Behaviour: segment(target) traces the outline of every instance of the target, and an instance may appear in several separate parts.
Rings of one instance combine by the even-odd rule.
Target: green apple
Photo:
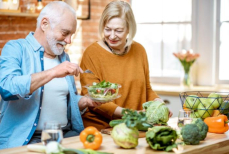
[[[219,108],[220,112],[220,113],[224,114],[228,114],[229,112],[229,101],[227,100],[223,102]]]
[[[200,102],[198,106],[198,112],[199,116],[203,119],[209,117],[211,117],[213,115],[214,109],[214,108],[211,104],[211,99],[207,98],[200,98]]]
[[[185,106],[190,109],[195,110],[197,109],[200,102],[199,97],[196,95],[189,95],[188,97],[187,95],[185,102]]]
[[[196,112],[191,113],[191,118],[200,118],[198,111],[194,111]]]
[[[215,109],[219,108],[219,107],[223,102],[222,96],[218,93],[210,93],[208,97],[210,100],[210,102],[214,108]]]

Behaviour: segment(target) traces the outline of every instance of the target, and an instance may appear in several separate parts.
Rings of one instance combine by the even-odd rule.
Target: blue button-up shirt
[[[4,47],[2,51],[2,55],[0,57],[0,92],[2,99],[0,103],[1,114],[0,119],[0,149],[15,147],[25,145],[29,142],[37,126],[40,115],[40,111],[41,109],[43,92],[44,87],[41,87],[35,91],[30,95],[31,78],[31,74],[43,71],[44,70],[43,61],[44,49],[37,41],[34,37],[32,31],[25,39],[13,40],[8,42]],[[81,96],[76,94],[77,93],[73,76],[66,76],[67,83],[69,88],[68,107],[68,118],[71,122],[73,131],[80,133],[84,128],[80,112],[78,106],[78,102]],[[69,61],[68,55],[64,52],[59,56],[60,62]]]

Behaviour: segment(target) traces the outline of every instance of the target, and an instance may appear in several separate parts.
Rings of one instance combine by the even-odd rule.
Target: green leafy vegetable
[[[132,127],[132,126],[136,127],[139,131],[147,131],[149,127],[150,128],[153,127],[153,126],[147,123],[146,124],[146,119],[145,112],[139,112],[127,109],[125,109],[122,111],[123,117],[122,115],[122,119],[119,119],[110,121],[109,125],[112,127],[113,127],[121,123],[127,122],[126,123],[127,126],[128,124],[128,127]]]
[[[139,113],[135,110],[127,109],[123,109],[122,112],[122,119],[124,119],[124,123],[125,123],[127,127],[132,128],[137,126],[137,125],[142,123],[146,121],[146,117],[145,112],[139,112]]]
[[[91,87],[94,88],[112,88],[117,89],[118,88],[118,84],[109,82],[108,80],[107,83],[104,79],[103,81],[99,83],[95,83],[95,81]]]
[[[149,128],[147,132],[146,133],[146,140],[148,144],[149,144],[151,148],[155,150],[160,150],[171,151],[173,150],[171,149],[176,147],[175,141],[176,143],[177,136],[176,131],[169,127],[165,126],[156,126],[152,128]]]
[[[156,124],[160,124],[167,125],[167,121],[169,120],[169,111],[168,107],[164,103],[157,101],[150,101],[145,103],[144,102],[143,107],[146,111],[146,116],[147,120],[146,122],[152,125]]]

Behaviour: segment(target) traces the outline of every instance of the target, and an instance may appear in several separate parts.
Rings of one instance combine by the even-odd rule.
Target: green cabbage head
[[[138,129],[134,127],[132,128],[128,128],[125,123],[121,123],[121,124],[116,125],[113,129],[111,133],[111,136],[116,144],[119,145],[119,146],[127,149],[134,148],[138,145],[138,141],[139,133]]]
[[[157,124],[165,124],[166,126],[168,119],[169,121],[169,110],[167,106],[166,107],[165,103],[158,101],[150,101],[148,102],[147,102],[143,104],[143,108],[146,110],[146,114],[147,122],[148,123],[152,125]]]

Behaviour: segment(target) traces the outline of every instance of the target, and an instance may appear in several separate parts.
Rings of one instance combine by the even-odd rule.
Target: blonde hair
[[[105,8],[100,19],[99,26],[99,34],[101,38],[101,39],[105,39],[103,38],[104,32],[104,28],[107,22],[113,18],[118,17],[122,18],[126,22],[125,24],[129,32],[128,39],[127,37],[127,42],[125,46],[128,46],[132,44],[134,36],[135,36],[136,32],[136,23],[134,15],[130,5],[126,2],[122,1],[113,1],[109,3]]]

